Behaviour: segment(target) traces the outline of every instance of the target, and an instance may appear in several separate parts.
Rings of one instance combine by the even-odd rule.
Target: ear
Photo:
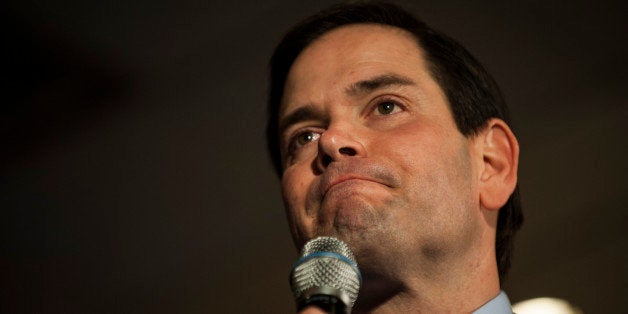
[[[478,144],[480,145],[483,157],[483,166],[480,173],[480,203],[482,208],[493,211],[499,210],[507,201],[514,190],[517,182],[517,175],[519,152],[519,146],[516,138],[511,130],[505,122],[499,119],[491,119],[478,136]]]

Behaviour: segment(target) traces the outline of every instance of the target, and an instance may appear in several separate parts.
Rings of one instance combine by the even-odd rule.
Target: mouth
[[[324,192],[323,190],[323,195],[325,195],[335,186],[347,183],[354,182],[365,181],[367,182],[380,183],[372,179],[354,176],[344,176],[339,178],[338,178],[325,187]]]
[[[349,175],[344,175],[337,177],[332,180],[327,180],[327,183],[320,184],[320,190],[321,196],[325,196],[331,189],[339,185],[350,184],[354,182],[356,183],[363,182],[368,182],[380,184],[387,186],[387,185],[380,182],[371,178],[355,175],[347,174]]]
[[[401,185],[401,178],[391,171],[379,164],[373,162],[369,162],[355,159],[357,160],[346,161],[341,163],[336,163],[327,168],[320,178],[317,184],[311,186],[310,194],[317,199],[322,199],[334,188],[340,185],[350,187],[347,185],[360,185],[374,183],[386,188],[395,189]]]

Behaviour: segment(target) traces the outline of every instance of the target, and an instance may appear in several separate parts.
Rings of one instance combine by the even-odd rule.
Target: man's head
[[[481,239],[486,239],[486,228],[479,228],[480,223],[491,226],[491,220],[498,221],[493,234],[500,277],[508,270],[512,237],[522,223],[522,217],[516,186],[517,148],[515,139],[507,125],[507,109],[496,84],[476,60],[462,47],[450,38],[435,31],[397,7],[386,4],[359,4],[337,6],[312,17],[293,28],[278,46],[271,61],[271,87],[269,101],[268,143],[275,167],[282,178],[283,191],[293,236],[298,246],[317,235],[337,235],[358,247],[364,258],[382,259],[375,246],[388,243],[407,253],[439,258],[439,254],[464,254]]]

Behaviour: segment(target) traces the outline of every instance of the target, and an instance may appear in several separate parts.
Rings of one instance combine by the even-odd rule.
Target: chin
[[[342,195],[342,197],[335,196],[326,199],[322,204],[319,218],[322,224],[332,226],[338,230],[359,230],[371,227],[373,224],[378,222],[378,207],[383,207],[375,205],[383,203],[371,195],[366,195],[362,193],[354,193]]]
[[[366,229],[372,226],[373,222],[368,212],[361,208],[358,209],[354,207],[348,209],[346,208],[339,209],[336,213],[333,223],[335,229],[341,231],[341,230],[354,231],[361,231]]]

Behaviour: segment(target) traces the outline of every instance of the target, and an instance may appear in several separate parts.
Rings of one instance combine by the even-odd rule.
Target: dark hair
[[[307,46],[327,32],[345,25],[374,23],[396,27],[407,31],[413,35],[424,52],[430,73],[444,91],[458,129],[463,134],[467,136],[473,135],[480,131],[490,118],[499,118],[509,123],[508,110],[502,95],[495,81],[474,57],[463,47],[453,39],[432,29],[403,9],[390,3],[372,2],[360,2],[335,5],[304,20],[289,31],[277,47],[270,61],[270,87],[268,105],[267,143],[273,164],[277,173],[281,175],[282,169],[279,145],[278,122],[279,109],[288,72],[296,58]],[[499,211],[496,239],[496,256],[500,279],[502,283],[509,268],[514,236],[524,220],[517,186],[507,202]]]

